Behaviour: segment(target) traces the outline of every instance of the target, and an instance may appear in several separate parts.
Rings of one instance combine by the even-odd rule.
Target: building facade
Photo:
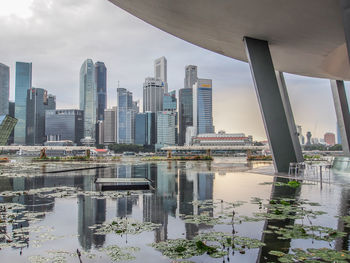
[[[95,131],[97,119],[97,93],[95,79],[95,67],[93,62],[90,58],[84,61],[81,67],[80,72],[80,110],[84,110],[84,137],[90,137],[95,140]]]
[[[107,107],[107,69],[104,63],[102,62],[96,62],[95,65],[95,78],[97,94],[97,120],[104,120],[104,111]]]
[[[9,113],[8,115],[13,118],[15,118],[15,102],[13,102],[9,101]],[[8,144],[10,145],[14,143],[14,129],[13,129],[10,135],[8,140]],[[16,122],[17,124],[17,121]]]
[[[130,144],[134,143],[134,123],[135,113],[133,109],[133,101],[132,92],[129,91],[123,88],[118,88],[117,91],[118,102],[117,115],[118,124],[117,125],[117,143]]]
[[[164,94],[163,101],[163,111],[176,111],[177,109],[177,105],[176,92],[175,90],[168,93]]]
[[[185,88],[179,90],[179,145],[182,146],[185,144],[186,140],[186,131],[187,127],[193,126],[193,92],[192,88]]]
[[[214,133],[213,119],[212,108],[212,80],[208,79],[199,79],[196,83],[193,88],[193,124],[197,129],[197,134]]]
[[[156,113],[147,112],[145,113],[139,113],[135,115],[135,144],[142,145],[155,145],[156,143],[156,117],[155,119]]]
[[[5,115],[9,114],[9,91],[10,85],[9,87],[10,79],[10,71],[9,67],[1,63],[0,64],[0,115]]]
[[[47,91],[43,89],[39,88],[32,88],[27,91],[27,101],[26,105],[27,109],[26,114],[26,145],[42,145],[46,141],[45,130],[45,110],[56,110],[56,98],[52,95],[48,95]]]
[[[194,84],[198,81],[198,79],[197,66],[193,65],[189,65],[185,67],[185,71],[184,88],[187,89],[192,89]]]
[[[168,146],[177,144],[176,143],[176,120],[177,116],[176,112],[172,111],[163,111],[157,113],[157,143],[156,148],[160,148],[164,146]]]
[[[3,146],[7,144],[9,137],[15,126],[18,120],[8,115],[0,115],[0,145]]]
[[[330,133],[325,133],[324,138],[325,143],[330,146],[334,146],[336,144],[335,135],[336,134],[332,133],[328,132]]]
[[[167,61],[165,57],[164,56],[160,58],[159,58],[154,61],[154,77],[157,79],[161,80],[163,84],[164,93],[166,93],[168,92],[167,75]]]
[[[62,109],[60,110],[46,110],[45,115],[45,134],[48,141],[71,141],[78,145],[81,145],[81,141],[84,137],[84,113],[82,110],[72,109]]]
[[[20,62],[16,62],[15,83],[15,117],[18,121],[15,128],[14,143],[19,145],[25,144],[26,134],[26,110],[27,94],[27,90],[32,89],[32,63]]]
[[[163,110],[164,87],[164,83],[161,80],[154,78],[146,78],[144,83],[143,86],[143,112],[153,112],[155,113]]]
[[[196,137],[192,138],[192,145],[201,146],[252,146],[253,144],[253,137],[251,136],[247,136],[246,137],[244,133],[232,134],[228,134],[223,131],[219,131],[216,135],[216,133],[208,134],[198,134]]]
[[[117,142],[117,107],[113,107],[112,109],[106,109],[104,112],[105,119],[104,120],[104,144],[108,145],[109,144],[113,144]]]

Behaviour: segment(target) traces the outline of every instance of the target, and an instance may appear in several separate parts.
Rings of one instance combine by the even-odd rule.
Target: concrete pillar
[[[344,81],[335,80],[331,80],[331,86],[333,97],[336,115],[342,142],[343,154],[350,156],[350,118],[349,107],[346,94],[345,88]]]
[[[285,110],[283,101],[278,82],[276,76],[271,56],[268,43],[267,41],[245,37],[244,40],[246,48],[246,51],[250,66],[261,111],[266,132],[273,157],[276,172],[283,172],[287,173],[291,162],[297,162],[298,160],[296,150],[293,143],[292,135],[289,128],[287,115],[292,113]]]
[[[300,143],[298,135],[292,110],[288,94],[286,83],[284,77],[283,72],[276,71],[276,77],[281,95],[283,104],[286,114],[289,130],[292,138],[293,144],[294,149],[296,154],[297,162],[303,162],[304,160]]]

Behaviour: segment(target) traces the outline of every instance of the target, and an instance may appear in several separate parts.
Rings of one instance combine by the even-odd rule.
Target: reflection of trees
[[[260,249],[259,254],[256,262],[278,262],[278,257],[269,254],[270,251],[275,250],[283,252],[288,254],[290,247],[291,239],[278,239],[279,235],[273,232],[274,233],[263,233],[262,238],[262,242],[267,245],[261,248]],[[271,200],[282,198],[299,199],[301,187],[294,188],[287,186],[279,186],[273,185],[272,188]],[[279,220],[271,220],[269,219],[265,221],[264,230],[267,230],[269,226],[277,227],[279,228],[284,227],[288,225],[293,225],[295,220],[291,219]],[[288,183],[289,179],[281,178],[276,177],[274,180],[275,184],[277,182]]]

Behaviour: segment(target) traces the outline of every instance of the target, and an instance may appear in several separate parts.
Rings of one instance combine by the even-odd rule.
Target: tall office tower
[[[107,107],[107,70],[105,64],[102,62],[96,62],[95,65],[95,78],[97,94],[97,120],[104,120],[104,111]]]
[[[167,61],[165,57],[163,55],[163,57],[156,59],[154,63],[154,77],[157,79],[161,80],[163,83],[164,93],[166,93],[168,92],[167,75]]]
[[[197,130],[197,134],[210,133],[214,133],[213,119],[212,110],[212,80],[208,79],[199,79],[196,83],[193,88],[193,125]]]
[[[27,109],[26,114],[26,145],[42,145],[46,141],[45,130],[45,110],[56,110],[56,104],[55,97],[51,95],[48,95],[46,90],[39,88],[32,88],[27,91],[27,101],[26,105]]]
[[[9,86],[10,74],[9,67],[1,63],[0,64],[0,115],[5,115],[9,114]]]
[[[164,83],[160,80],[155,78],[151,78],[147,77],[143,85],[143,112],[153,112],[155,113],[163,110],[163,105],[164,89],[163,90]]]
[[[123,88],[118,88],[117,91],[118,102],[117,115],[118,124],[117,125],[117,143],[130,144],[134,143],[134,121],[135,113],[133,109],[132,93]]]
[[[139,113],[139,101],[133,101],[133,109],[135,113],[135,114]]]
[[[185,88],[179,90],[179,145],[184,145],[186,140],[186,131],[187,127],[189,127],[193,126],[193,92],[192,88]]]
[[[144,145],[155,145],[156,143],[156,126],[155,113],[147,112],[145,113],[139,113],[135,115],[135,144]]]
[[[333,133],[327,132],[329,133],[325,133],[324,136],[324,140],[327,145],[334,146],[335,144],[335,134]]]
[[[8,115],[11,117],[15,118],[15,102],[13,102],[9,101],[9,108],[8,112],[9,111]],[[8,140],[8,144],[10,145],[14,143],[14,129],[13,129],[10,135]]]
[[[196,83],[198,79],[197,72],[197,66],[191,65],[189,65],[185,67],[185,71],[184,88],[187,89],[192,89],[194,84]]]
[[[82,145],[80,140],[84,138],[84,113],[82,110],[72,109],[62,109],[60,110],[46,110],[45,115],[45,134],[48,141],[58,141],[69,140],[73,142],[78,145]]]
[[[176,112],[172,111],[162,111],[157,113],[157,143],[156,148],[158,149],[164,146],[169,145],[175,145],[176,143],[176,118],[177,116]]]
[[[108,145],[109,144],[113,144],[117,142],[117,107],[113,107],[112,109],[106,109],[104,112],[105,119],[104,120],[104,144]]]
[[[26,108],[27,94],[27,90],[31,89],[32,85],[32,63],[16,62],[15,98],[15,117],[18,121],[15,128],[15,132],[14,143],[19,144],[25,144],[26,132]]]
[[[302,127],[299,125],[296,126],[296,127],[298,135],[298,137],[300,145],[303,145],[305,141],[305,138],[302,134]]]
[[[174,89],[174,91],[164,94],[163,101],[163,111],[176,111],[177,109],[177,105],[176,92]]]
[[[311,132],[307,132],[306,136],[307,138],[306,146],[307,145],[311,145],[311,139],[312,135]]]
[[[95,70],[93,61],[90,59],[86,59],[82,65],[80,71],[80,110],[84,110],[84,137],[90,137],[95,140],[95,130],[97,119],[97,93],[95,79]]]

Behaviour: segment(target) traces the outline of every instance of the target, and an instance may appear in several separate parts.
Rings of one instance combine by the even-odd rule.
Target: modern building
[[[13,118],[15,118],[15,102],[13,102],[9,101],[9,113],[8,115]],[[14,129],[13,129],[8,140],[8,144],[10,145],[14,143]]]
[[[297,124],[296,128],[298,135],[298,137],[300,145],[304,145],[305,143],[305,138],[302,133],[302,126],[298,125]]]
[[[9,67],[1,63],[0,64],[0,115],[5,115],[9,114],[9,91],[10,85],[9,87],[10,79],[10,71]]]
[[[163,111],[176,111],[177,109],[177,105],[176,92],[175,90],[168,93],[164,94],[163,101]]]
[[[208,79],[199,79],[193,87],[193,124],[197,129],[197,134],[214,133],[213,119],[212,108],[212,80]]]
[[[26,110],[27,94],[27,90],[32,89],[32,63],[20,62],[16,62],[15,83],[15,117],[18,121],[15,130],[14,143],[22,145],[25,144],[26,136]]]
[[[306,135],[307,139],[306,145],[309,145],[307,146],[311,145],[312,141],[311,142],[312,135],[310,131],[308,131]]]
[[[252,146],[253,144],[253,137],[251,136],[247,136],[243,133],[233,134],[228,134],[223,131],[219,131],[216,135],[216,133],[208,134],[199,134],[195,137],[192,140],[192,145],[203,146]]]
[[[96,127],[96,138],[95,140],[97,145],[103,145],[104,143],[104,121],[102,120],[97,120]]]
[[[139,100],[137,101],[133,101],[133,109],[135,113],[135,114],[140,112],[139,105],[140,105],[140,101]]]
[[[143,85],[143,112],[153,112],[155,113],[163,110],[164,85],[163,81],[159,79],[147,77]]]
[[[112,109],[106,109],[104,112],[105,119],[104,120],[104,143],[105,145],[117,143],[117,107],[113,107]]]
[[[46,110],[45,115],[45,134],[47,138],[47,141],[71,141],[78,145],[81,145],[81,141],[84,137],[84,113],[82,110],[72,109],[60,109],[56,110]]]
[[[107,69],[104,63],[102,62],[96,62],[95,65],[95,78],[97,94],[97,120],[104,120],[104,111],[107,107]]]
[[[142,145],[155,145],[156,143],[156,124],[155,113],[147,112],[145,113],[139,113],[135,115],[135,144]]]
[[[325,143],[330,146],[332,146],[336,144],[335,138],[335,134],[333,133],[327,132],[329,133],[325,133],[324,138]]]
[[[25,139],[27,145],[42,145],[46,141],[45,130],[45,110],[56,110],[56,97],[48,94],[46,90],[39,88],[32,88],[27,91],[27,101],[26,105],[27,109],[26,114],[26,141]]]
[[[157,143],[156,148],[158,149],[164,146],[168,146],[175,145],[176,143],[176,130],[177,132],[176,126],[177,120],[176,122],[177,114],[177,113],[173,111],[163,111],[157,113]]]
[[[192,141],[197,135],[197,128],[193,126],[189,126],[186,128],[185,145],[188,146],[192,145]]]
[[[184,88],[187,89],[192,89],[194,84],[198,81],[198,79],[197,66],[193,65],[188,65],[185,67],[185,71]]]
[[[182,146],[185,144],[186,140],[186,131],[187,127],[193,126],[193,92],[192,88],[185,88],[179,90],[179,145]]]
[[[117,91],[118,102],[117,113],[117,143],[130,144],[134,143],[134,129],[135,113],[133,109],[133,100],[132,93],[124,88],[118,88]]]
[[[12,117],[8,115],[0,115],[0,145],[3,146],[7,144],[9,138],[11,133],[15,127],[16,123],[17,123],[17,119]]]
[[[84,110],[84,137],[91,137],[93,140],[95,137],[95,131],[97,119],[97,93],[95,79],[95,67],[93,61],[90,59],[86,59],[82,65],[80,71],[80,110]]]
[[[168,92],[167,75],[167,61],[165,57],[164,56],[160,58],[159,58],[154,61],[154,77],[162,81],[164,90],[164,94]]]

